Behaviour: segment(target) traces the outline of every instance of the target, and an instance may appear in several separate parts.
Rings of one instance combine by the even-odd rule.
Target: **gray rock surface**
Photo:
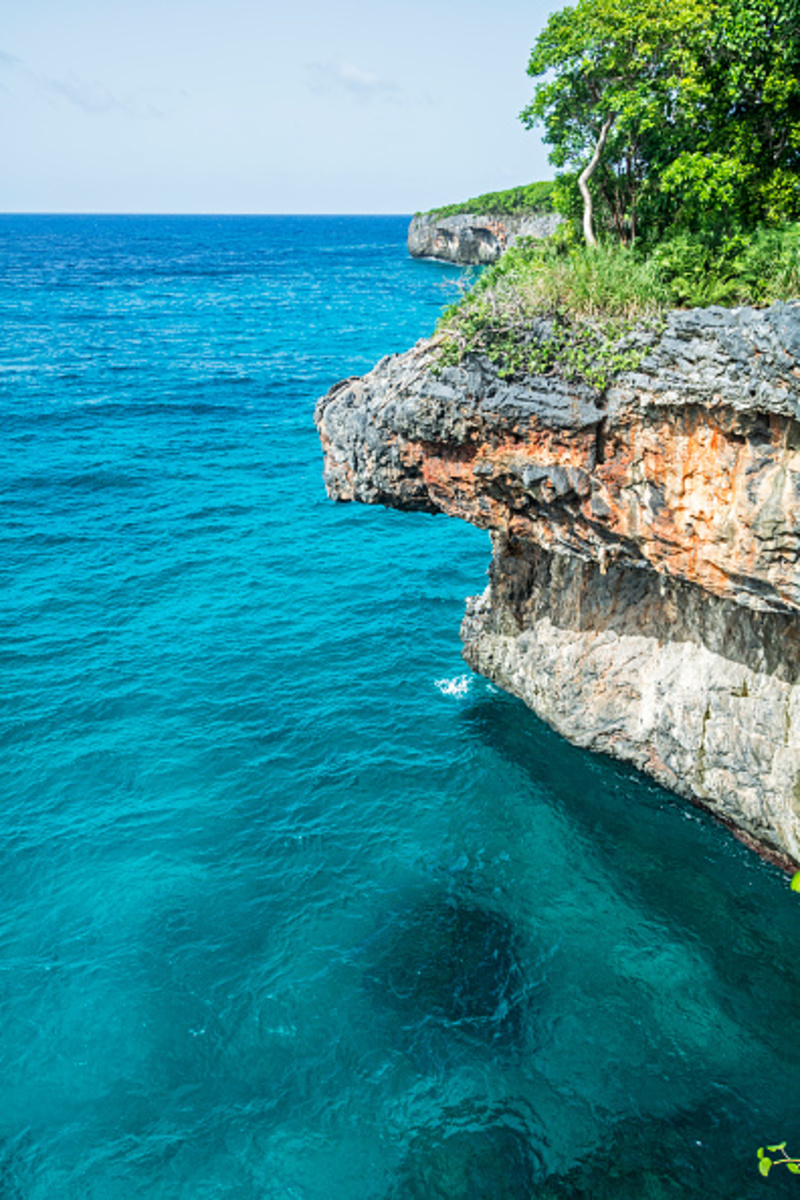
[[[364,378],[343,381],[318,403],[316,417],[325,454],[325,479],[331,497],[455,515],[492,531],[494,550],[490,587],[470,603],[462,629],[467,663],[522,699],[564,736],[577,743],[630,761],[676,791],[704,804],[756,846],[789,862],[800,862],[800,304],[780,304],[765,310],[718,308],[671,313],[661,334],[642,332],[643,359],[636,371],[618,376],[604,393],[551,376],[502,381],[490,361],[476,356],[438,372],[436,340],[386,359]]]
[[[629,761],[681,795],[700,802],[757,847],[800,861],[800,619],[791,615],[756,614],[730,601],[720,601],[696,587],[641,570],[610,568],[496,537],[490,587],[469,601],[462,629],[465,659],[472,668],[524,700],[547,723],[577,745]]]
[[[446,217],[438,217],[434,214],[418,214],[412,219],[408,234],[408,250],[413,257],[429,257],[464,265],[484,265],[496,261],[502,253],[521,237],[543,238],[552,235],[562,219],[556,214],[525,215],[521,216],[498,214],[462,214]]]

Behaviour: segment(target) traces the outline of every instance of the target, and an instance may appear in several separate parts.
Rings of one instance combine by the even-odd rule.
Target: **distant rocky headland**
[[[545,238],[554,232],[561,220],[557,214],[486,214],[474,213],[440,217],[435,214],[418,214],[412,219],[408,233],[408,250],[413,257],[434,258],[462,265],[484,265],[496,261],[504,251],[523,237]]]
[[[551,203],[552,183],[543,182],[481,195],[470,200],[415,215],[410,224],[408,234],[408,249],[412,257],[437,259],[462,265],[487,265],[495,261],[521,238],[542,238],[550,236],[561,222],[561,217],[552,211]]]
[[[543,375],[504,380],[488,357],[470,353],[457,365],[441,366],[437,337],[381,361],[369,374],[338,383],[317,405],[316,418],[325,455],[325,480],[330,497],[455,516],[492,531],[493,557],[488,588],[468,602],[462,633],[467,664],[523,700],[558,732],[581,746],[629,761],[673,790],[707,807],[748,842],[788,867],[800,860],[800,303],[780,303],[764,310],[711,308],[671,312],[660,331],[650,331],[637,369],[621,373],[604,390]]]

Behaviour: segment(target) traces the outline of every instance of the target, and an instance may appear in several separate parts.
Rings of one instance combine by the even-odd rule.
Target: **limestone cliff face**
[[[325,479],[331,497],[458,516],[492,532],[494,555],[487,592],[469,602],[462,630],[467,663],[522,699],[569,740],[632,762],[675,790],[706,805],[760,847],[794,862],[800,860],[800,305],[778,305],[766,310],[700,310],[672,313],[662,334],[654,335],[638,370],[619,377],[604,393],[544,376],[504,383],[487,359],[475,357],[435,375],[436,343],[424,341],[404,355],[383,359],[368,376],[339,383],[318,405],[316,418],[325,453]]]
[[[524,215],[461,214],[448,217],[440,217],[435,214],[419,214],[412,219],[408,234],[408,250],[413,257],[429,257],[464,265],[481,265],[493,262],[521,237],[543,238],[552,235],[561,219],[557,214]]]

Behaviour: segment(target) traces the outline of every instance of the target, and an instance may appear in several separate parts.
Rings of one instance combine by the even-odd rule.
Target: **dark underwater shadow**
[[[541,1161],[530,1126],[512,1111],[465,1103],[455,1110],[443,1110],[440,1122],[426,1126],[414,1133],[398,1169],[395,1181],[386,1195],[386,1200],[530,1200],[534,1196],[537,1180],[541,1178]]]
[[[713,816],[656,783],[630,765],[573,745],[549,727],[518,699],[500,692],[462,710],[461,721],[478,740],[530,782],[533,791],[544,789],[576,829],[576,845],[583,839],[608,870],[614,873],[623,888],[655,916],[683,927],[690,936],[700,939],[721,968],[732,952],[731,920],[738,938],[743,936],[751,950],[761,947],[768,953],[783,954],[796,943],[800,910],[784,886],[784,874],[741,845]],[[576,882],[582,866],[576,852]],[[795,977],[800,995],[800,969]]]
[[[604,1146],[589,1166],[545,1185],[543,1200],[668,1199],[679,1196],[735,1200],[765,1195],[755,1156],[759,1144],[786,1139],[800,1146],[800,1128],[791,1099],[791,1081],[800,1060],[800,974],[796,951],[800,909],[778,869],[758,859],[710,816],[647,778],[633,767],[568,744],[516,698],[497,693],[462,710],[461,721],[477,739],[517,773],[529,785],[533,804],[545,797],[562,812],[575,833],[575,895],[592,888],[592,865],[605,874],[651,929],[688,946],[709,967],[712,1001],[750,1036],[753,1050],[732,1079],[715,1079],[710,1063],[706,1066],[709,1101],[704,1109],[661,1117],[628,1118],[603,1132]],[[786,1195],[794,1185],[785,1172],[773,1171],[768,1183],[771,1195]],[[530,835],[514,822],[525,822],[524,805],[509,818],[508,839]],[[692,1064],[702,1078],[704,1063]]]
[[[797,905],[775,888],[783,883],[783,874],[742,846],[712,815],[664,788],[627,763],[573,745],[549,727],[518,699],[500,692],[463,709],[460,720],[472,735],[531,784],[532,793],[544,790],[575,827],[576,848],[583,840],[620,882],[657,916],[686,923],[687,932],[702,937],[712,951],[715,944],[728,952],[730,912],[720,911],[720,901],[735,902],[748,894],[747,909],[759,917],[763,907],[770,910],[770,927],[777,918],[782,934],[793,943],[797,932]],[[576,851],[576,876],[582,868]]]
[[[435,891],[411,898],[388,916],[371,940],[362,981],[374,1007],[394,1016],[396,1038],[404,1049],[421,1053],[443,1045],[448,1038],[496,1053],[518,1053],[526,1042],[526,1027],[533,991],[524,971],[519,939],[508,917],[473,895]]]
[[[0,1139],[0,1200],[26,1200],[35,1172],[35,1149],[34,1140],[30,1131],[26,1130],[16,1136]]]
[[[544,1159],[547,1146],[532,1116],[526,1119],[510,1108],[499,1109],[471,1102],[441,1112],[439,1120],[414,1131],[385,1200],[763,1200],[766,1187],[775,1200],[796,1196],[795,1181],[786,1173],[774,1172],[767,1185],[760,1175],[754,1149],[744,1162],[735,1152],[723,1158],[715,1151],[720,1134],[729,1132],[712,1092],[705,1103],[665,1118],[631,1116],[609,1126],[602,1141],[562,1172],[546,1174]],[[739,1143],[755,1146],[755,1122],[744,1100],[733,1097]]]
[[[712,1095],[705,1105],[677,1113],[667,1119],[628,1117],[610,1130],[604,1142],[561,1175],[551,1175],[531,1192],[531,1200],[762,1200],[768,1191],[770,1200],[780,1200],[798,1193],[790,1175],[775,1172],[766,1183],[758,1171],[754,1122],[743,1099],[734,1099],[738,1142],[727,1156],[717,1154],[718,1135],[729,1133]],[[744,1160],[735,1152],[748,1143],[752,1148]]]

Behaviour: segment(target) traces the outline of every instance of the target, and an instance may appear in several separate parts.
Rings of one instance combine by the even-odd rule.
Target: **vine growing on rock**
[[[550,243],[520,243],[480,278],[471,291],[444,312],[437,329],[440,337],[437,368],[461,363],[467,354],[483,354],[496,365],[500,378],[511,379],[527,375],[557,376],[570,382],[582,382],[603,392],[620,372],[636,370],[663,321],[667,297],[655,282],[650,265],[638,263],[626,250],[612,255],[598,253],[575,261],[556,240]]]
[[[641,324],[621,319],[607,321],[602,325],[578,321],[562,312],[554,312],[545,318],[530,321],[508,322],[496,303],[490,311],[479,304],[449,331],[441,345],[438,368],[461,363],[467,354],[484,354],[496,365],[499,378],[508,380],[530,375],[557,376],[569,382],[585,383],[603,392],[620,372],[636,370],[646,350],[637,336],[644,332]]]

